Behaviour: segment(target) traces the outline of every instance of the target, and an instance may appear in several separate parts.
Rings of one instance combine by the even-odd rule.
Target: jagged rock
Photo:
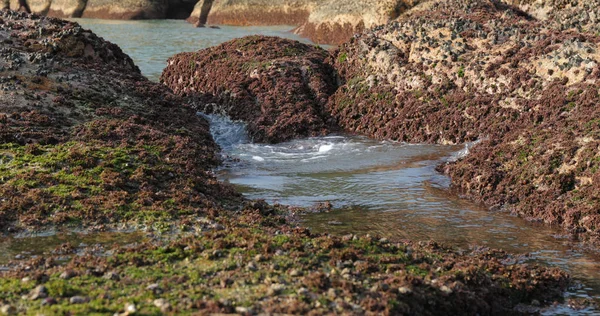
[[[199,21],[203,24],[255,25],[275,25],[279,24],[292,25],[299,25],[303,23],[315,6],[322,2],[315,0],[296,0],[292,1],[288,0],[200,0],[196,5],[193,12],[188,20],[191,24]]]
[[[526,218],[561,225],[569,232],[586,232],[594,239],[600,218],[593,212],[599,208],[600,184],[600,160],[596,149],[600,143],[600,125],[594,120],[600,116],[597,86],[600,78],[600,49],[598,36],[587,33],[562,32],[548,23],[533,19],[522,11],[496,1],[476,0],[429,1],[412,9],[396,21],[355,38],[341,46],[333,61],[344,84],[328,102],[328,109],[344,129],[380,139],[451,144],[482,140],[466,158],[445,168],[455,186],[471,197],[495,208],[506,208]]]
[[[62,18],[77,18],[81,17],[86,6],[87,0],[52,0],[50,7],[47,14],[50,16]]]
[[[327,114],[322,110],[329,96],[335,88],[333,69],[323,61],[328,55],[325,50],[290,40],[272,37],[252,36],[228,42],[218,46],[193,53],[183,53],[170,58],[160,80],[179,94],[190,96],[204,96],[201,109],[208,113],[223,113],[234,119],[248,122],[248,134],[257,142],[279,142],[301,137],[321,135],[327,132],[330,127]]]
[[[295,31],[296,33],[309,38],[316,43],[323,43],[339,45],[347,41],[355,34],[371,28],[375,26],[382,25],[398,17],[401,13],[414,6],[420,0],[330,0],[322,3],[313,10],[306,21]]]

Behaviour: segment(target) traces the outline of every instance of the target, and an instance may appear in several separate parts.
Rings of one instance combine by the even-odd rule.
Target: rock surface
[[[197,0],[123,0],[119,1],[109,0],[10,0],[10,4],[8,1],[0,8],[7,8],[56,17],[78,18],[82,17],[87,18],[116,19],[162,19],[167,18],[184,19],[189,17]]]
[[[280,142],[296,138],[321,135],[329,131],[328,117],[324,111],[325,104],[335,88],[333,69],[323,62],[328,54],[325,50],[290,40],[272,37],[252,36],[228,42],[218,46],[193,53],[182,53],[171,58],[160,79],[175,92],[182,95],[203,97],[205,106],[199,108],[205,112],[225,114],[236,120],[248,121],[248,134],[257,142]],[[206,102],[207,97],[213,102]]]
[[[600,156],[598,152],[600,127],[597,122],[600,112],[597,106],[600,55],[599,36],[575,31],[562,31],[499,2],[478,0],[429,1],[414,8],[396,22],[359,36],[341,47],[333,60],[344,84],[329,101],[328,108],[344,129],[378,138],[414,142],[433,142],[450,144],[481,140],[466,158],[445,168],[457,189],[493,208],[505,208],[526,218],[563,226],[566,231],[596,239],[598,235],[600,200]]]
[[[130,58],[117,46],[104,41],[77,24],[52,18],[36,18],[11,11],[1,11],[0,16],[0,39],[4,44],[0,54],[0,153],[0,226],[2,230],[70,224],[87,226],[150,222],[210,213],[216,202],[216,192],[220,201],[238,196],[214,179],[208,170],[218,164],[217,147],[213,141],[206,121],[197,117],[192,109],[182,105],[182,100],[168,91],[164,86],[151,82],[142,76]]]
[[[594,0],[575,1],[557,0],[503,0],[506,2],[516,6],[540,20],[552,23],[555,28],[563,30],[576,30],[580,32],[586,32],[596,34],[600,31],[600,0]]]
[[[336,0],[329,0],[321,3],[312,11],[308,18],[300,27],[294,31],[298,34],[307,37],[317,43],[323,43],[339,45],[347,41],[355,34],[371,28],[375,26],[382,25],[398,17],[399,15],[419,2],[419,0],[366,0],[358,1]]]
[[[300,25],[305,21],[316,5],[322,1],[314,0],[200,0],[196,6],[188,21],[194,23],[199,21],[203,24],[255,25]]]

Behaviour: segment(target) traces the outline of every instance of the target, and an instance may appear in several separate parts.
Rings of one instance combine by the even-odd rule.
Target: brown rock
[[[295,33],[309,38],[316,43],[323,43],[339,45],[349,40],[354,34],[359,33],[366,29],[385,24],[419,2],[419,0],[357,0],[353,1],[343,0],[330,0],[322,3],[313,10],[306,21],[301,26],[295,30]]]
[[[199,21],[203,24],[253,25],[299,25],[305,22],[309,14],[319,2],[315,0],[299,0],[295,1],[285,0],[201,0],[196,5],[193,12],[188,20],[191,24]]]
[[[600,143],[600,126],[593,118],[599,117],[597,87],[600,75],[600,39],[595,35],[573,31],[564,32],[550,24],[533,19],[520,10],[498,2],[479,0],[448,0],[427,2],[414,8],[394,22],[357,37],[340,47],[334,62],[343,83],[328,103],[329,110],[344,129],[380,139],[391,139],[399,141],[453,144],[485,138],[466,158],[444,168],[456,187],[493,208],[505,208],[526,218],[563,226],[567,232],[587,232],[587,237],[594,239],[600,219],[592,210],[599,209],[600,181],[597,148]]]
[[[333,70],[323,61],[329,54],[322,49],[295,41],[272,37],[253,36],[231,41],[218,46],[193,53],[182,53],[168,60],[168,65],[160,79],[178,94],[205,98],[201,108],[208,113],[220,113],[228,115],[233,119],[248,121],[248,132],[256,142],[279,142],[301,137],[321,135],[327,132],[329,128],[328,118],[323,108],[329,96],[335,88]]]
[[[52,0],[50,7],[47,14],[50,16],[64,18],[77,18],[81,17],[86,6],[87,0]]]

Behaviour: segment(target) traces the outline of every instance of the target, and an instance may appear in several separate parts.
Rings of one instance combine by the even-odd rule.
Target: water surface
[[[272,26],[250,27],[221,26],[217,29],[209,28],[197,28],[183,20],[154,20],[132,21],[88,19],[72,19],[87,29],[90,29],[103,38],[120,46],[124,52],[130,56],[145,76],[154,81],[158,81],[168,58],[178,53],[196,51],[204,48],[211,47],[236,38],[257,34],[290,38],[308,43],[308,41],[292,33],[293,26]]]

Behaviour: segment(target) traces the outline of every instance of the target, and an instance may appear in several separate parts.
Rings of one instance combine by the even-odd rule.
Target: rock
[[[39,285],[36,287],[29,293],[28,298],[31,300],[36,300],[40,299],[45,298],[48,296],[48,292],[47,288],[43,285]]]
[[[2,305],[2,307],[0,307],[0,313],[3,315],[17,315],[18,311],[16,307],[12,305],[6,304],[7,305]]]
[[[154,305],[161,310],[162,313],[167,312],[169,311],[171,307],[170,303],[166,300],[161,298],[162,299],[155,299],[153,302]]]
[[[83,304],[89,302],[89,298],[88,297],[80,296],[74,296],[69,299],[70,304]]]
[[[162,19],[167,17],[167,13],[169,6],[168,1],[161,1],[143,0],[139,1],[125,0],[120,1],[108,0],[87,0],[87,4],[82,15],[83,18],[117,19],[131,20],[132,19]]]
[[[312,0],[297,0],[293,1],[287,0],[201,0],[196,5],[188,20],[191,23],[201,22],[203,24],[222,24],[246,26],[249,25],[300,25],[305,21],[314,7],[320,1]]]
[[[126,303],[125,306],[125,314],[129,315],[131,314],[135,314],[137,312],[137,308],[135,304],[131,303]]]
[[[323,62],[328,53],[321,49],[295,41],[273,37],[252,36],[227,42],[219,46],[192,53],[181,53],[169,59],[168,64],[161,77],[161,81],[180,95],[198,98],[197,103],[203,112],[225,114],[235,120],[242,120],[248,123],[247,129],[250,137],[256,142],[276,143],[302,137],[323,135],[330,131],[328,115],[322,110],[328,98],[335,88],[335,82],[332,69]]]
[[[52,0],[47,14],[54,17],[67,18],[77,18],[81,17],[86,6],[87,0]]]
[[[450,176],[455,187],[472,198],[496,209],[505,208],[526,218],[563,226],[566,232],[593,233],[600,222],[600,217],[590,213],[600,207],[600,200],[591,197],[600,195],[600,177],[595,176],[595,168],[588,164],[599,141],[588,133],[596,133],[600,128],[588,119],[600,115],[592,104],[598,99],[594,88],[599,82],[600,49],[595,35],[573,31],[562,33],[549,23],[541,23],[526,16],[522,11],[500,3],[481,0],[437,0],[419,4],[393,22],[356,37],[342,46],[332,60],[343,84],[330,99],[327,107],[340,126],[349,132],[363,134],[374,138],[409,142],[451,144],[470,142],[486,137],[480,144],[470,149],[466,158],[439,168]],[[583,199],[585,203],[569,204],[574,199]]]
[[[119,281],[120,279],[120,275],[113,271],[108,271],[110,272],[105,273],[103,277],[103,278],[108,280]]]
[[[52,152],[85,152],[88,158],[60,161],[63,167],[81,169],[81,181],[92,170],[101,170],[102,176],[93,184],[94,190],[77,190],[70,192],[77,199],[62,199],[55,193],[14,187],[10,180],[0,183],[0,196],[12,196],[0,204],[0,227],[3,231],[23,220],[40,225],[34,229],[46,229],[42,226],[61,226],[68,222],[67,218],[78,218],[83,226],[114,225],[123,219],[125,209],[132,208],[143,212],[151,210],[179,218],[179,211],[213,209],[219,201],[231,198],[233,202],[242,198],[231,186],[219,183],[209,171],[220,162],[207,120],[196,115],[196,111],[184,103],[184,99],[170,92],[167,87],[144,78],[135,64],[119,47],[104,40],[74,22],[0,10],[0,38],[5,39],[0,54],[0,69],[4,69],[0,79],[0,142],[15,144],[8,154],[18,157],[31,147],[41,159]],[[119,166],[126,172],[117,172],[97,157],[104,156],[104,148],[122,148],[129,162]],[[58,182],[56,173],[46,178],[35,177],[30,171],[32,167],[22,164],[14,167],[30,181],[37,181],[41,187],[51,187]],[[147,161],[148,150],[132,151],[135,146],[160,149],[155,153],[166,159],[159,161]],[[162,172],[149,176],[133,173],[137,168],[157,168],[160,163]],[[31,199],[35,200],[36,208],[24,207],[31,203]],[[9,210],[23,209],[21,216]],[[106,271],[102,269],[91,273],[103,275]],[[123,206],[121,211],[114,208],[115,203]]]
[[[442,291],[444,293],[448,295],[453,293],[453,290],[448,287],[449,286],[443,285],[440,287],[440,291]]]
[[[296,269],[292,269],[289,274],[291,277],[295,277],[302,276],[303,274],[301,270]]]
[[[412,290],[410,288],[406,287],[399,287],[398,290],[399,293],[402,294],[411,294],[412,292]]]
[[[62,272],[59,277],[62,279],[68,280],[72,278],[77,276],[77,273],[75,271],[71,270],[66,270]]]
[[[162,294],[164,292],[163,290],[158,284],[154,283],[155,284],[151,284],[146,287],[146,290],[151,291],[153,294],[158,295]]]
[[[353,35],[372,28],[379,25],[383,25],[396,18],[402,13],[421,1],[419,0],[331,0],[320,3],[310,14],[308,18],[300,27],[295,30],[296,33],[309,38],[314,42],[321,43],[339,45],[349,40]]]
[[[44,299],[43,298],[41,305],[44,306],[50,306],[54,305],[58,303],[56,299],[54,298],[49,297]]]
[[[287,287],[283,284],[275,283],[276,284],[272,284],[267,291],[267,295],[270,296],[275,296],[281,294],[286,288]]]
[[[246,267],[249,271],[256,271],[258,269],[255,263],[251,261],[251,262],[248,263]]]

